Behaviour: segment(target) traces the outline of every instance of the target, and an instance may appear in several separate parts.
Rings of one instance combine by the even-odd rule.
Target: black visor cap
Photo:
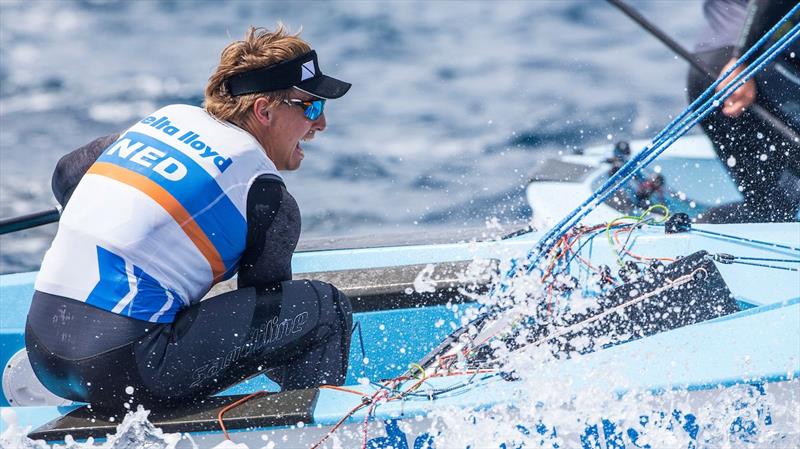
[[[228,90],[232,96],[268,92],[294,87],[317,97],[325,99],[336,99],[347,93],[351,84],[323,74],[319,68],[316,52],[313,50],[296,58],[273,65],[252,70],[231,76],[225,82]]]
[[[336,99],[341,97],[347,93],[352,84],[324,75],[320,77],[311,79],[299,84],[295,85],[298,89],[318,97],[325,99]]]

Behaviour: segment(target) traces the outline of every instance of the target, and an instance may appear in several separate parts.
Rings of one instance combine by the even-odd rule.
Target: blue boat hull
[[[537,365],[527,358],[517,365],[518,381],[490,375],[485,379],[468,374],[429,379],[415,396],[358,411],[348,418],[323,447],[360,447],[365,437],[370,448],[479,447],[578,447],[582,448],[715,447],[730,443],[732,447],[797,447],[800,443],[800,383],[800,283],[797,272],[718,263],[718,269],[743,310],[735,314],[673,330],[566,360],[548,359]],[[364,383],[398,376],[462,323],[460,313],[471,303],[419,303],[419,291],[432,284],[431,299],[449,289],[419,276],[411,281],[417,292],[408,295],[403,287],[391,295],[391,307],[357,313],[347,385],[369,397],[376,387]],[[538,236],[526,235],[512,239],[492,242],[337,250],[298,253],[293,260],[293,272],[308,274],[395,268],[476,260],[503,259],[524,254]],[[781,224],[703,225],[688,233],[665,235],[662,228],[646,228],[634,236],[632,244],[637,253],[670,257],[683,256],[700,250],[751,257],[799,257],[795,251],[746,242],[742,238],[765,240],[791,247],[800,247],[800,223]],[[233,430],[230,438],[254,448],[274,440],[279,447],[309,447],[324,437],[347,412],[362,403],[361,395],[322,388],[318,393],[306,423]],[[0,356],[4,362],[23,345],[22,331],[34,273],[0,276],[0,299],[3,312],[0,339]],[[70,411],[69,407],[13,407],[20,424],[38,428]],[[595,264],[614,263],[614,250],[598,238],[586,254]],[[188,432],[199,447],[213,447],[224,440],[221,430]],[[276,388],[262,375],[224,393],[230,395]],[[470,387],[431,400],[424,395],[425,388],[446,390],[470,380]],[[665,438],[671,443],[667,446],[656,444]],[[192,447],[187,439],[178,446]]]

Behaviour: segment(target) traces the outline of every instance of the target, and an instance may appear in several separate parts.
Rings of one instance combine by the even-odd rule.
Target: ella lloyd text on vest
[[[113,144],[106,152],[107,155],[116,155],[129,160],[144,167],[148,167],[166,179],[172,181],[180,181],[187,173],[187,167],[176,159],[170,156],[164,151],[141,142],[135,142],[126,135]],[[186,130],[176,140],[187,145],[197,152],[201,158],[210,158],[219,170],[223,172],[231,165],[232,159],[214,150],[201,140],[201,136],[194,131]],[[160,117],[148,116],[139,122],[160,130],[171,137],[181,133],[181,129],[174,124],[167,116]]]

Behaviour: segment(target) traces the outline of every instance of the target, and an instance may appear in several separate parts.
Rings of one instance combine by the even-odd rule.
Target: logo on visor
[[[311,78],[315,77],[315,72],[314,61],[312,60],[307,62],[302,65],[301,74],[301,82]]]

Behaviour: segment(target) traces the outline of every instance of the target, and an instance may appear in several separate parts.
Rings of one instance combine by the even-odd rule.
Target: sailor
[[[166,106],[144,118],[119,135],[102,137],[60,159],[53,177],[54,194],[64,208],[58,232],[41,265],[26,326],[26,345],[33,369],[44,386],[61,397],[109,408],[127,402],[155,406],[177,406],[205,398],[256,374],[266,373],[285,390],[344,383],[347,369],[352,321],[350,300],[329,283],[292,279],[291,258],[300,234],[300,212],[279,171],[298,169],[305,155],[300,141],[309,141],[326,128],[325,102],[343,96],[351,85],[321,73],[317,55],[306,42],[280,25],[273,31],[251,27],[243,40],[230,43],[222,52],[220,62],[206,86],[204,108],[178,104]],[[238,289],[200,301],[212,286],[238,273]]]
[[[715,111],[702,122],[702,128],[711,140],[718,157],[727,169],[744,197],[743,202],[724,205],[711,209],[703,220],[713,222],[771,222],[796,220],[800,201],[800,143],[789,141],[750,111],[748,107],[756,101],[796,132],[800,132],[800,43],[795,42],[773,63],[733,93],[719,111]],[[723,74],[796,4],[796,0],[705,0],[703,9],[708,24],[696,46],[696,56],[716,73]],[[688,94],[692,102],[712,83],[704,73],[691,69],[688,79]],[[778,38],[800,20],[795,14],[788,26],[776,33]],[[744,67],[738,67],[729,80],[742,71]],[[718,86],[719,91],[727,81]],[[761,50],[768,48],[770,41]]]

